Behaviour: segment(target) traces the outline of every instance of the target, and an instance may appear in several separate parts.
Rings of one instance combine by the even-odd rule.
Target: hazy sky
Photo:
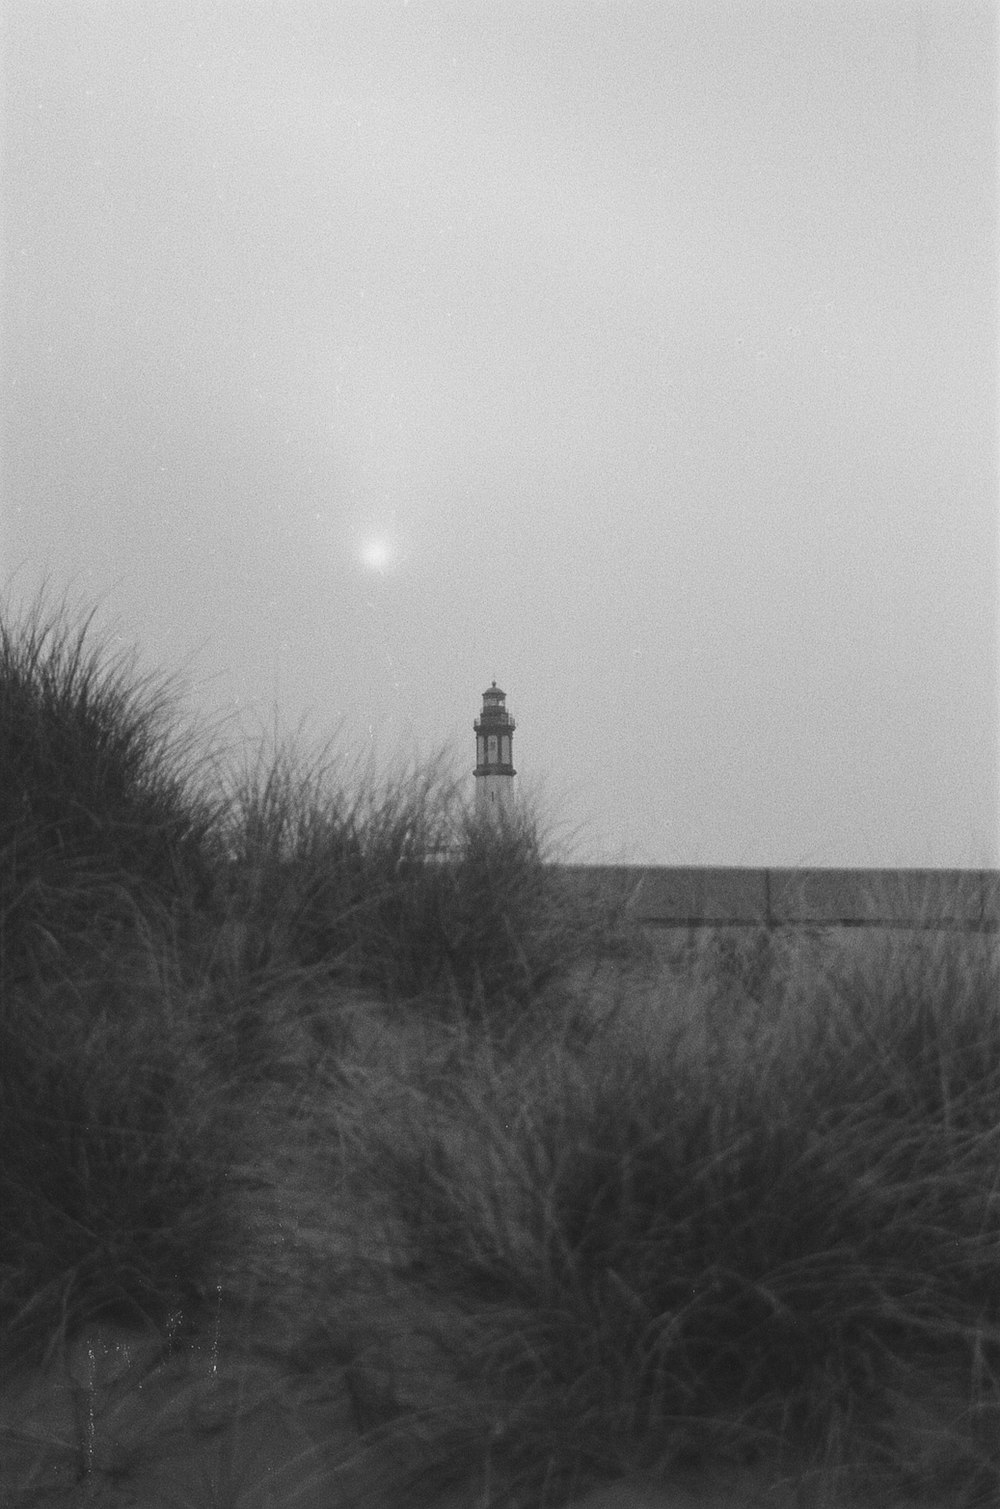
[[[944,865],[998,864],[997,8],[991,3],[608,0],[294,0],[233,4],[9,0],[5,8],[4,583],[16,602],[47,576],[103,610],[150,664],[183,671],[192,705],[258,726],[279,718],[387,758],[447,746],[470,780],[481,691],[496,677],[518,722],[514,762],[589,856],[665,863]]]

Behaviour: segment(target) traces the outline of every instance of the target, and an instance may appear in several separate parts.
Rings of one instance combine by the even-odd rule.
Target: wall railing
[[[636,920],[651,927],[675,928],[709,926],[825,926],[1000,931],[1000,870],[871,869],[676,867],[585,865],[554,867],[567,885],[589,893],[614,895]]]

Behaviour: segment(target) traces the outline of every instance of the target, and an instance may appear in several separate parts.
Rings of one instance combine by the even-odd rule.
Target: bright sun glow
[[[393,549],[392,542],[384,536],[374,536],[362,541],[359,553],[362,564],[370,570],[384,573],[390,564],[393,556]]]

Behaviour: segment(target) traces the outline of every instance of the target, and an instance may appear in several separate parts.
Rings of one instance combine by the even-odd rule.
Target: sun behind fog
[[[359,549],[359,557],[363,565],[370,570],[384,573],[392,562],[393,554],[393,545],[390,539],[383,536],[372,536],[362,542]]]

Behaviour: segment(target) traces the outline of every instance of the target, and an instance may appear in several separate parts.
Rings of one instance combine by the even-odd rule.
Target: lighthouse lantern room
[[[505,704],[506,694],[498,688],[495,679],[484,693],[482,711],[473,726],[476,736],[476,764],[474,773],[476,780],[476,812],[492,812],[508,811],[512,800],[513,780],[516,773],[512,763],[512,737],[516,725]]]

